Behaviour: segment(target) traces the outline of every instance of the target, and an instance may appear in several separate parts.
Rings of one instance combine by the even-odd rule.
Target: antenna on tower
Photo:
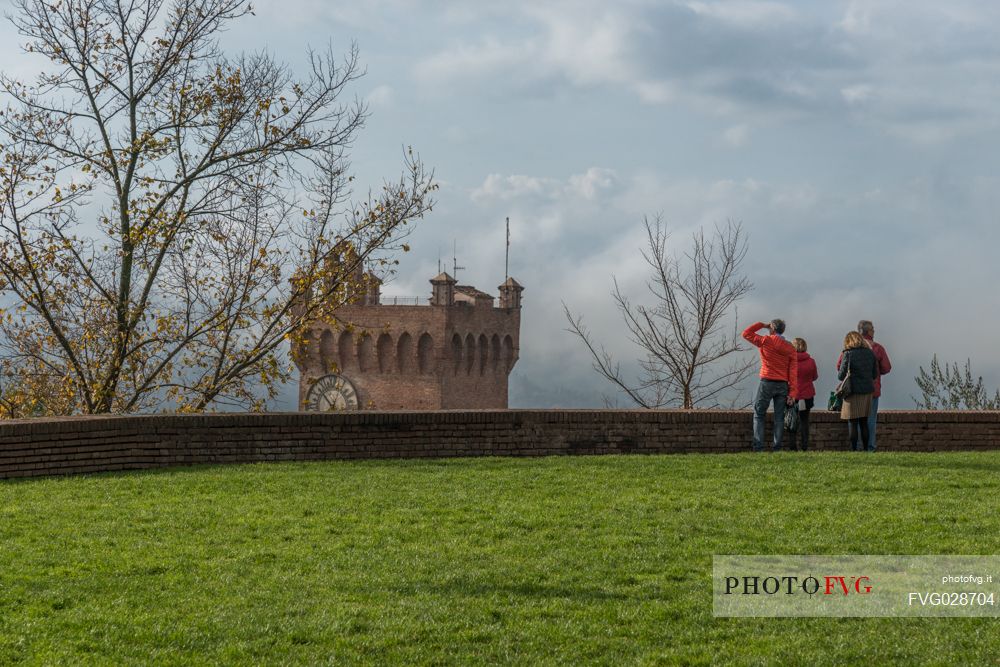
[[[442,271],[441,258],[441,254],[440,245],[439,247],[437,265],[438,263],[438,269],[437,276],[438,274],[439,276]]]
[[[457,282],[457,273],[459,270],[463,270],[467,267],[457,265],[457,240],[453,240],[453,277]]]
[[[509,275],[509,261],[510,239],[510,227],[509,216],[506,219],[506,241],[505,264],[505,282]]]

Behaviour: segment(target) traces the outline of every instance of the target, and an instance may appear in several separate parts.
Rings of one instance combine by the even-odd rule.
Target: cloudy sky
[[[370,0],[350,3],[321,0],[260,0],[255,15],[233,25],[222,41],[228,50],[266,48],[297,68],[308,45],[346,50],[355,39],[369,72],[353,91],[368,101],[373,115],[352,156],[361,183],[398,173],[403,146],[412,145],[435,170],[442,185],[435,211],[421,223],[388,293],[427,296],[440,253],[450,264],[452,243],[457,241],[460,280],[495,293],[504,271],[504,217],[512,222],[511,272],[525,287],[520,361],[511,380],[511,406],[597,406],[612,391],[595,376],[582,346],[565,331],[561,301],[582,314],[596,336],[625,360],[636,357],[624,339],[609,293],[613,274],[626,291],[643,300],[642,217],[662,213],[680,251],[695,228],[740,219],[751,236],[746,271],[757,287],[740,308],[741,323],[783,316],[792,335],[805,337],[821,368],[820,392],[832,389],[840,339],[861,318],[873,319],[896,367],[884,384],[883,407],[913,407],[914,374],[935,352],[947,359],[971,360],[991,385],[1000,384],[995,287],[1000,176],[996,168],[1000,137],[1000,5],[962,0],[837,2],[509,0]],[[16,74],[20,62],[10,28],[4,28],[0,58]]]

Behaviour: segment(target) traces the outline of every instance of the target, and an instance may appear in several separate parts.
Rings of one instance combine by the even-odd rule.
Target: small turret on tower
[[[506,281],[498,287],[500,295],[500,308],[507,309],[519,309],[521,306],[521,293],[524,288],[512,277],[508,277]]]
[[[457,282],[454,278],[445,272],[441,272],[438,276],[430,280],[432,287],[431,305],[444,306],[450,306],[454,304],[454,289]]]
[[[365,291],[364,305],[380,305],[380,291],[382,280],[372,272],[368,271],[363,275]]]
[[[363,303],[367,299],[366,288],[366,279],[363,262],[352,243],[338,236],[325,259],[323,269],[323,293],[334,293],[334,299],[339,299],[348,304]]]

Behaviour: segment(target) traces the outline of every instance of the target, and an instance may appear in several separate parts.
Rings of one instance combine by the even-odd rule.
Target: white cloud
[[[749,127],[745,124],[739,124],[727,128],[723,133],[723,140],[729,147],[738,148],[744,146],[749,138]]]
[[[590,167],[584,173],[571,175],[565,182],[557,179],[517,174],[506,175],[496,174],[489,174],[481,184],[471,191],[470,198],[478,204],[485,204],[491,201],[509,201],[515,199],[529,199],[534,203],[540,200],[559,201],[567,198],[593,200],[599,193],[607,191],[617,184],[617,175],[613,170],[597,167]]]
[[[844,100],[850,104],[859,104],[864,102],[870,98],[873,90],[872,86],[865,84],[859,84],[841,88],[840,92]]]
[[[355,30],[384,26],[388,21],[397,20],[411,13],[421,11],[422,7],[417,0],[366,0],[362,2],[329,2],[325,0],[265,0],[264,2],[254,3],[255,12],[270,23],[299,28],[308,28],[320,23],[337,23]]]
[[[842,116],[911,142],[925,143],[977,132],[993,131],[1000,97],[994,84],[1000,72],[1000,50],[994,44],[1000,8],[968,0],[940,3],[895,0],[850,2],[839,16],[807,10],[800,3],[764,1],[712,2],[701,0],[656,3],[637,1],[615,3],[512,0],[508,3],[490,3],[480,16],[506,20],[481,25],[466,11],[463,27],[469,31],[418,60],[413,69],[420,82],[508,97],[519,93],[535,96],[606,89],[624,92],[649,105],[676,105],[728,118],[734,127],[749,117],[755,125],[782,122],[789,118]]]
[[[792,21],[797,18],[797,14],[792,7],[778,2],[768,2],[732,0],[724,2],[688,2],[687,6],[697,14],[742,26],[751,27],[772,26],[776,23]]]
[[[585,173],[571,176],[569,180],[569,191],[577,193],[586,199],[592,200],[597,196],[599,192],[606,190],[614,186],[616,181],[616,175],[613,170],[595,167],[591,167]]]
[[[390,107],[394,103],[395,91],[391,86],[385,85],[380,85],[376,87],[367,95],[366,100],[371,107],[378,108]]]
[[[843,16],[837,26],[849,34],[865,34],[869,32],[871,24],[871,15],[872,3],[865,1],[861,1],[853,0],[848,6]]]
[[[543,60],[551,68],[562,72],[576,85],[589,86],[610,83],[633,82],[636,77],[633,64],[627,56],[627,43],[634,30],[631,17],[608,10],[591,13],[585,20],[569,16],[564,6],[541,4],[529,12],[544,25],[545,34]]]
[[[663,81],[636,81],[633,85],[634,90],[642,101],[651,104],[665,104],[673,101],[676,97],[676,93],[673,86],[669,82]]]
[[[631,91],[644,102],[658,104],[669,102],[675,94],[669,82],[643,75],[630,52],[635,33],[645,28],[635,22],[632,14],[617,7],[591,3],[585,8],[563,3],[523,3],[511,6],[510,13],[531,20],[536,28],[527,34],[504,38],[489,33],[477,41],[463,40],[418,61],[413,68],[417,81],[442,85],[480,81],[489,76],[516,88],[547,82],[557,85],[561,82],[573,87],[590,88],[605,86],[620,86]]]
[[[504,43],[493,37],[487,37],[474,44],[464,44],[439,52],[416,63],[414,71],[418,79],[425,82],[445,84],[458,79],[479,78],[494,75],[501,71],[515,67],[519,68],[530,64],[537,49],[533,44],[526,42],[512,43]]]
[[[492,200],[509,200],[527,195],[542,195],[553,182],[546,179],[517,174],[504,176],[499,174],[489,174],[483,183],[472,191],[471,199],[479,204]]]

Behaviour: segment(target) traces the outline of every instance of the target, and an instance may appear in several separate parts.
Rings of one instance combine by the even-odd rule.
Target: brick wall
[[[576,454],[731,452],[749,451],[751,413],[732,411],[534,410],[484,411],[233,414],[181,416],[84,417],[0,422],[0,478],[66,474],[210,463],[367,458],[406,458],[499,455],[504,457]],[[885,412],[879,414],[878,441],[880,451],[942,451],[1000,449],[1000,412]],[[847,450],[846,425],[830,412],[816,411],[813,415],[813,450]]]

